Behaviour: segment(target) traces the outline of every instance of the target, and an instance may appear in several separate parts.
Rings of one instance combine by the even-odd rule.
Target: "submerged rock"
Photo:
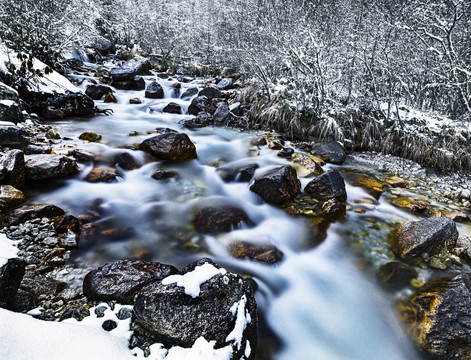
[[[144,287],[155,282],[159,282],[164,278],[170,275],[177,273],[179,270],[172,266],[159,263],[144,262],[137,260],[120,260],[111,262],[88,273],[85,277],[83,284],[83,291],[89,300],[106,301],[114,300],[126,304],[132,304],[134,301],[134,296]]]
[[[192,218],[192,222],[196,230],[202,233],[211,233],[228,232],[239,226],[240,222],[246,221],[248,217],[244,211],[238,208],[232,207],[218,206],[220,207],[214,207],[204,208],[197,211]]]
[[[278,205],[280,205],[286,202],[296,195],[301,191],[301,185],[295,170],[290,165],[285,165],[271,170],[259,176],[255,179],[249,189],[254,192],[264,199],[266,202]]]
[[[430,359],[438,360],[459,359],[471,359],[471,316],[469,310],[471,306],[471,273],[463,273],[454,277],[441,279],[434,282],[424,287],[411,297],[409,301],[399,304],[398,308],[411,335],[423,352],[427,354]]]
[[[324,142],[316,143],[311,146],[311,152],[312,154],[321,158],[325,161],[330,163],[337,164],[341,164],[345,161],[346,157],[346,153],[344,149],[338,142],[334,141]]]
[[[25,273],[25,262],[18,258],[7,259],[6,264],[0,265],[0,308],[2,308],[13,301],[18,290],[21,282]]]
[[[77,174],[79,170],[75,159],[62,155],[40,154],[36,155],[25,155],[26,175],[27,180],[45,180],[69,176]]]
[[[121,152],[114,157],[114,163],[115,163],[121,168],[125,170],[133,170],[139,168],[141,165],[133,155],[128,152]]]
[[[343,178],[340,173],[336,170],[331,169],[315,178],[309,182],[305,188],[305,191],[311,194],[316,198],[320,200],[324,201],[332,199],[336,199],[340,201],[347,201],[347,194],[345,188],[345,184]]]
[[[409,260],[425,254],[433,255],[450,246],[454,245],[458,238],[458,233],[455,222],[447,218],[430,218],[425,220],[409,222],[400,225],[397,231],[396,248],[399,256],[405,260]]]
[[[0,185],[0,213],[18,206],[26,201],[26,196],[21,191],[10,185]]]
[[[353,177],[353,185],[362,187],[369,194],[378,200],[381,196],[384,191],[388,186],[388,184],[379,180],[372,176],[364,175],[358,175],[354,174]]]
[[[134,327],[137,334],[169,346],[191,347],[196,341],[202,337],[208,341],[215,341],[215,348],[230,347],[232,351],[232,360],[247,359],[251,360],[255,358],[255,352],[257,344],[257,321],[256,304],[251,285],[240,276],[226,271],[208,259],[202,259],[182,269],[177,275],[169,276],[161,282],[154,283],[146,287],[137,295],[134,307],[135,321]]]
[[[389,288],[396,290],[409,286],[411,282],[411,280],[418,277],[418,272],[414,268],[409,265],[400,262],[394,261],[396,262],[390,262],[383,265],[379,268],[377,272],[377,276],[382,283]]]
[[[179,178],[179,176],[178,172],[170,170],[158,170],[150,176],[156,180],[164,180],[175,179]]]
[[[152,155],[159,159],[173,161],[182,161],[197,158],[196,148],[187,135],[183,133],[168,132],[160,135],[155,136],[145,140],[140,144],[139,149]]]
[[[273,245],[267,244],[257,244],[251,243],[244,241],[234,241],[230,246],[230,250],[232,255],[236,258],[243,258],[247,257],[250,259],[271,264],[281,261],[283,257],[283,253],[277,248]]]
[[[147,98],[157,99],[161,99],[164,98],[164,91],[162,87],[158,82],[154,81],[146,87],[145,96]]]
[[[322,214],[328,218],[329,220],[336,221],[340,221],[345,219],[346,215],[346,205],[336,199],[331,199],[327,201],[322,205]]]

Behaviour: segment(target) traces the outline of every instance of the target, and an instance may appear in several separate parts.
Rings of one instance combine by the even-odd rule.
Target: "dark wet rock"
[[[224,93],[219,89],[215,87],[208,86],[200,91],[199,90],[198,97],[206,96],[210,101],[215,98],[222,98],[224,97]]]
[[[346,154],[344,149],[338,142],[334,141],[329,141],[331,142],[326,142],[316,143],[311,146],[311,154],[321,157],[324,161],[335,164],[342,164],[346,158]]]
[[[283,257],[283,253],[277,248],[273,245],[267,244],[255,244],[244,241],[234,241],[230,246],[230,250],[232,255],[236,258],[243,258],[247,257],[250,259],[271,264],[281,261]]]
[[[331,199],[327,201],[322,205],[322,214],[328,218],[329,220],[336,221],[342,221],[346,216],[346,205],[336,199]]]
[[[16,207],[20,205],[26,201],[26,197],[23,192],[10,185],[0,185],[0,213],[11,209]]]
[[[19,100],[18,92],[14,89],[1,82],[0,83],[0,99],[7,100],[11,100],[16,102],[20,101]]]
[[[434,255],[444,249],[455,244],[458,238],[458,232],[455,224],[451,219],[439,217],[440,218],[431,218],[419,221],[407,222],[399,226],[397,231],[396,248],[398,255],[405,260],[413,259],[426,253],[430,255]]]
[[[114,81],[113,80],[112,85],[118,89],[125,90],[131,90],[140,91],[145,89],[146,83],[145,85],[145,80],[140,76],[135,76],[135,78],[131,80],[118,81]]]
[[[175,171],[169,170],[158,170],[150,176],[156,180],[164,180],[175,179],[179,178],[179,174]]]
[[[242,222],[247,220],[247,216],[245,212],[239,208],[222,206],[210,207],[201,209],[196,212],[192,218],[192,222],[196,230],[202,233],[213,233],[228,232],[237,227]]]
[[[103,102],[106,103],[117,103],[118,101],[116,97],[113,93],[110,92],[106,94]]]
[[[170,76],[166,73],[158,73],[157,76],[158,77],[162,79],[168,79],[169,77]]]
[[[80,223],[78,219],[74,216],[70,214],[65,214],[67,215],[62,215],[55,218],[54,221],[54,227],[57,233],[65,233],[69,231],[71,231],[75,233],[80,233]]]
[[[232,360],[242,359],[248,341],[252,350],[248,358],[250,360],[255,359],[255,351],[257,344],[257,323],[256,304],[250,283],[238,275],[228,272],[224,274],[217,274],[201,284],[199,296],[194,298],[186,293],[184,288],[173,283],[166,284],[156,283],[146,287],[137,295],[134,307],[135,319],[134,327],[136,334],[162,343],[166,346],[177,346],[191,347],[198,338],[203,337],[208,341],[215,341],[215,347],[220,348],[229,344],[233,346]],[[180,271],[177,277],[203,269],[207,267],[216,271],[220,268],[208,259],[201,259]],[[230,335],[234,329],[236,321],[246,323],[241,343],[237,344],[232,340]]]
[[[131,309],[124,307],[123,307],[118,311],[117,316],[117,317],[119,320],[123,320],[131,318],[133,313]]]
[[[93,114],[95,111],[95,105],[93,99],[82,93],[75,93],[67,92],[63,94],[28,91],[21,93],[21,96],[28,106],[29,112],[33,112],[42,116],[47,115],[48,108],[52,107],[54,109],[63,112],[64,116],[83,116]]]
[[[336,170],[331,169],[320,175],[315,178],[308,183],[304,190],[312,195],[319,200],[324,201],[332,199],[336,199],[340,201],[347,201],[347,194],[345,188],[345,184],[343,178],[340,173]]]
[[[90,312],[87,305],[71,304],[73,305],[68,306],[63,312],[60,318],[62,320],[70,318],[72,318],[78,321],[81,321],[86,317],[90,316]]]
[[[106,301],[115,300],[124,304],[132,304],[134,301],[134,295],[144,287],[152,283],[159,282],[164,278],[170,275],[177,273],[179,270],[172,266],[159,263],[154,263],[144,262],[137,260],[120,260],[111,262],[88,273],[85,277],[83,285],[83,291],[89,300]]]
[[[91,40],[89,46],[99,54],[99,55],[104,56],[115,53],[115,49],[114,45],[110,40],[98,35],[95,35]]]
[[[208,113],[204,112],[199,112],[196,116],[195,118],[189,119],[184,120],[180,122],[182,125],[189,129],[206,127],[212,124],[213,120],[212,116]]]
[[[108,93],[112,93],[113,91],[109,86],[101,85],[89,85],[86,90],[85,93],[89,97],[94,100],[100,100],[105,95]]]
[[[390,262],[380,266],[376,274],[379,280],[387,287],[393,290],[397,290],[401,289],[410,285],[411,280],[418,277],[418,272],[414,268],[407,264],[394,261],[396,262]]]
[[[17,187],[21,187],[25,184],[25,180],[26,174],[24,153],[21,150],[15,149],[7,152],[0,161],[0,168],[4,168],[4,177],[1,183],[11,185]]]
[[[20,149],[24,149],[28,145],[32,144],[34,142],[26,131],[16,126],[0,126],[0,146]]]
[[[225,90],[229,89],[233,86],[233,82],[234,82],[232,78],[222,78],[217,84],[217,88],[222,89],[220,90]]]
[[[49,129],[46,133],[45,135],[47,139],[56,140],[61,139],[61,137],[57,130],[53,129]]]
[[[221,178],[226,182],[250,182],[254,175],[257,168],[259,167],[258,164],[249,164],[238,168],[228,167],[223,167],[216,169]]]
[[[251,144],[257,146],[263,146],[268,144],[266,143],[268,143],[266,138],[265,137],[261,137],[256,139],[255,139],[251,141]]]
[[[47,217],[45,218],[54,218],[64,214],[64,210],[54,205],[44,204],[39,204],[35,205],[24,206],[20,208],[10,211],[7,215],[3,220],[4,226],[8,226],[17,225],[31,219]]]
[[[145,96],[147,98],[157,99],[161,99],[164,98],[164,91],[162,87],[158,82],[154,81],[146,87]]]
[[[162,111],[167,113],[178,114],[182,114],[182,110],[180,105],[176,103],[172,102],[171,102],[165,106]]]
[[[88,131],[84,132],[79,135],[79,139],[88,141],[93,142],[94,142],[98,141],[102,139],[102,137],[101,135],[91,131]]]
[[[237,102],[230,105],[229,108],[230,113],[236,116],[242,116],[243,114],[243,110],[240,102]]]
[[[404,321],[412,337],[416,342],[421,350],[426,354],[428,359],[438,360],[459,359],[471,359],[471,353],[471,315],[469,311],[471,307],[471,273],[463,273],[451,278],[440,279],[422,288],[407,301],[402,303],[398,307]]]
[[[310,218],[307,222],[308,226],[310,230],[307,240],[307,247],[310,248],[318,245],[324,241],[327,237],[327,231],[330,226],[330,221],[321,216],[317,216]]]
[[[256,193],[267,202],[273,204],[280,205],[286,202],[299,193],[301,189],[301,185],[295,170],[290,165],[285,165],[271,170],[257,177],[250,187],[250,190]]]
[[[13,301],[17,292],[21,282],[25,273],[25,263],[23,260],[16,258],[8,259],[6,263],[2,266],[0,266],[0,307],[4,307]]]
[[[12,100],[4,100],[0,99],[0,119],[3,121],[11,122],[15,124],[23,120],[23,116],[21,110],[21,109],[18,103]]]
[[[111,320],[105,320],[102,324],[102,328],[106,331],[110,331],[116,328],[117,327],[117,323],[115,321]]]
[[[81,149],[74,149],[71,154],[77,161],[84,162],[89,162],[94,160],[95,156],[91,153],[85,150]]]
[[[111,69],[110,74],[113,80],[113,82],[120,82],[133,80],[138,73],[138,72],[140,65],[139,63],[133,60],[131,60],[124,63],[118,67]]]
[[[307,177],[313,175],[317,176],[323,173],[324,171],[321,166],[324,164],[322,160],[313,156],[301,153],[292,156],[291,161],[298,165],[298,172],[300,177]]]
[[[216,112],[215,110],[213,117],[215,123],[220,125],[222,124],[226,124],[229,120],[230,116],[229,111],[229,107],[227,103],[225,102],[221,102],[217,104]]]
[[[114,157],[114,162],[121,168],[125,170],[133,170],[139,168],[141,165],[133,155],[128,152],[121,152]]]
[[[39,301],[32,295],[22,289],[18,289],[18,290],[14,298],[12,299],[7,307],[10,310],[16,312],[27,312],[38,307]]]
[[[177,78],[177,82],[178,81],[182,83],[188,83],[194,80],[193,79],[193,78],[189,76],[181,75],[180,74]],[[179,70],[178,72],[180,72]]]
[[[279,150],[283,149],[283,143],[280,141],[274,140],[269,142],[268,147],[273,150]]]
[[[198,94],[199,91],[197,87],[190,87],[192,88],[188,88],[181,96],[181,99],[184,100],[190,100],[194,95]]]
[[[205,112],[209,113],[211,108],[211,103],[209,99],[205,96],[196,96],[192,101],[188,108],[188,114],[193,115],[197,115],[201,112]]]
[[[49,106],[43,110],[41,114],[43,118],[53,120],[60,120],[64,118],[65,116],[65,112],[52,106]]]
[[[36,299],[41,300],[45,298],[51,298],[59,294],[66,286],[65,282],[55,280],[46,276],[33,271],[26,271],[25,275],[20,285],[20,288],[25,291],[34,296]]]
[[[169,132],[147,139],[140,144],[139,149],[148,153],[159,159],[173,161],[182,161],[191,159],[195,159],[197,155],[195,146],[186,134]]]
[[[24,154],[27,155],[42,154],[46,154],[51,153],[51,149],[52,150],[50,146],[46,145],[34,144],[36,145],[27,145],[24,149]]]
[[[129,101],[130,104],[141,104],[142,102],[143,101],[139,98],[131,98]]]
[[[107,309],[109,309],[105,306],[97,306],[99,307],[95,308],[94,312],[98,319],[99,318],[103,318]]]
[[[294,153],[294,149],[286,147],[282,149],[277,153],[277,156],[285,158],[287,158],[291,157]]]
[[[72,70],[79,71],[83,70],[84,64],[82,60],[74,58],[70,58],[60,61],[59,65],[60,65],[62,69],[61,73],[70,73],[71,71]]]
[[[26,175],[26,180],[45,180],[69,176],[77,174],[79,170],[77,165],[75,159],[62,155],[41,154],[37,155],[25,155]]]
[[[90,182],[94,183],[101,182],[111,182],[116,180],[117,176],[114,172],[101,168],[95,168],[90,171],[90,172],[85,178],[84,180]]]

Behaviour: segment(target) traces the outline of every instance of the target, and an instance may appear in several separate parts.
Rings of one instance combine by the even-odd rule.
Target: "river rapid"
[[[63,139],[71,138],[66,142],[59,141],[52,147],[56,153],[68,153],[70,143],[93,154],[97,161],[80,164],[80,173],[77,177],[58,180],[33,188],[29,197],[35,203],[53,203],[75,215],[99,213],[100,217],[94,224],[103,235],[81,243],[78,249],[72,252],[70,262],[77,268],[95,267],[112,260],[134,258],[183,266],[200,257],[209,256],[222,266],[239,273],[252,276],[258,284],[257,299],[261,320],[258,359],[299,359],[386,360],[419,358],[394,312],[395,294],[386,293],[375,280],[374,269],[390,260],[387,239],[392,227],[400,221],[418,219],[416,215],[391,205],[386,199],[388,190],[378,200],[346,178],[349,210],[345,221],[331,224],[327,232],[327,237],[318,247],[312,244],[313,235],[305,217],[288,215],[283,209],[267,204],[249,189],[249,184],[242,182],[226,182],[221,178],[222,169],[236,169],[243,165],[258,164],[256,175],[279,164],[293,164],[266,146],[255,147],[251,142],[265,133],[213,126],[197,129],[185,129],[178,122],[192,116],[163,113],[162,109],[170,102],[177,102],[185,112],[191,102],[179,99],[171,85],[177,81],[145,76],[147,85],[155,78],[164,87],[165,99],[146,99],[143,91],[116,90],[117,103],[95,102],[100,107],[114,110],[110,117],[101,114],[88,118],[70,118],[49,123],[58,126]],[[186,133],[195,144],[199,158],[181,163],[156,161],[141,151],[133,150],[133,146],[152,136],[148,132],[160,127],[169,128]],[[199,234],[191,227],[191,218],[196,210],[206,205],[233,205],[244,210],[250,219],[249,223],[230,232],[212,236]],[[273,244],[284,253],[283,261],[274,265],[233,258],[228,250],[229,244],[237,239],[259,244]],[[83,180],[93,167],[101,166],[116,167],[114,161],[116,155],[123,152],[131,154],[142,166],[134,170],[119,169],[118,182],[108,183],[91,183]],[[378,172],[373,166],[358,163],[350,158],[343,166],[324,165],[324,169],[335,168],[344,174]],[[175,170],[180,178],[167,181],[157,181],[150,177],[158,169]],[[84,131],[93,131],[102,135],[102,141],[95,143],[85,143],[77,137]],[[91,78],[80,75],[74,76],[84,91]],[[181,94],[189,87],[204,85],[202,80],[182,84]],[[130,98],[140,98],[143,104],[129,104]],[[360,202],[364,211],[352,211]],[[420,275],[425,281],[429,275],[425,269]],[[301,178],[303,188],[311,179]],[[106,229],[118,229],[113,237]],[[133,131],[141,135],[130,136]],[[469,231],[463,227],[460,232]]]

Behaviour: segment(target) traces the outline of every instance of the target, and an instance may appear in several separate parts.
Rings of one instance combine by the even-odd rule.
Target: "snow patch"
[[[234,328],[230,334],[226,338],[227,343],[228,342],[233,340],[238,350],[240,350],[242,343],[243,335],[245,330],[247,326],[251,321],[251,316],[245,308],[247,300],[246,295],[243,295],[240,301],[236,303],[234,303],[230,310],[233,316],[236,316],[236,320],[235,323]]]
[[[9,239],[8,239],[6,235],[2,233],[0,233],[0,267],[2,267],[7,264],[8,260],[9,259],[16,258],[19,250],[18,250],[17,246],[21,241],[22,240],[17,241],[13,241]]]
[[[7,107],[18,106],[18,105],[15,101],[11,100],[0,100],[0,105]]]
[[[218,274],[225,275],[227,271],[223,268],[219,269],[214,266],[214,265],[207,263],[196,267],[194,270],[183,275],[172,275],[167,277],[162,280],[162,285],[168,285],[176,283],[176,285],[185,288],[185,293],[193,297],[194,298],[199,296],[200,292],[200,288],[201,284],[202,284]]]

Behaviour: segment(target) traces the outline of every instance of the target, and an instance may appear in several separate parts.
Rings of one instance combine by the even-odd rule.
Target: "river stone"
[[[171,102],[165,106],[162,111],[166,113],[178,114],[182,114],[182,110],[180,105],[176,103],[172,102]]]
[[[196,128],[200,128],[208,126],[213,123],[213,119],[211,115],[209,113],[205,112],[199,112],[194,118],[188,119],[183,120],[178,123],[180,123],[185,127],[191,129]]]
[[[65,233],[69,231],[71,231],[75,233],[80,233],[80,223],[78,219],[74,216],[70,214],[65,214],[67,215],[62,215],[55,218],[54,221],[54,227],[57,233]]]
[[[313,175],[317,176],[323,173],[324,171],[321,167],[324,163],[322,159],[306,154],[300,153],[294,155],[291,160],[293,163],[297,164],[297,169],[300,177],[304,178]]]
[[[221,102],[217,104],[216,112],[215,110],[213,117],[215,123],[220,125],[222,124],[226,124],[230,117],[228,104],[225,102]]]
[[[430,203],[428,201],[415,199],[410,197],[404,196],[400,196],[397,198],[390,202],[399,207],[408,209],[412,212],[421,213],[425,213],[429,212]]]
[[[191,347],[199,337],[203,337],[208,341],[215,341],[215,348],[219,348],[229,345],[233,348],[232,360],[245,359],[254,360],[257,343],[257,314],[256,305],[251,284],[240,276],[233,273],[226,272],[209,259],[201,259],[181,270],[177,275],[152,284],[146,287],[137,295],[134,307],[135,320],[134,327],[137,334],[161,343],[168,347],[173,346]],[[193,297],[185,292],[185,288],[174,283],[166,282],[196,275],[205,270],[211,271],[215,275],[199,285],[199,295]],[[236,344],[233,338],[235,328],[237,324],[246,325],[240,343]],[[251,350],[249,357],[244,357],[248,341]]]
[[[121,152],[114,157],[114,161],[121,169],[128,170],[133,170],[138,168],[142,165],[134,158],[134,156],[128,152]]]
[[[233,85],[233,79],[231,78],[222,78],[217,84],[217,88],[222,89],[220,90],[225,90],[230,89]]]
[[[140,76],[135,76],[135,78],[130,80],[118,81],[113,81],[112,84],[115,88],[123,90],[131,90],[140,91],[145,89],[146,83],[145,85],[145,80]]]
[[[396,246],[398,255],[405,260],[409,260],[427,253],[432,256],[449,246],[453,246],[456,242],[458,238],[458,232],[455,223],[450,219],[442,217],[437,218],[431,218],[419,221],[407,222],[399,226],[397,231]]]
[[[0,120],[3,121],[11,122],[15,124],[22,121],[23,118],[21,109],[18,103],[12,100],[4,100],[0,99]]]
[[[148,153],[159,159],[173,161],[182,161],[197,158],[196,148],[187,135],[183,133],[177,133],[169,132],[146,139],[140,144],[139,149]]]
[[[21,282],[25,273],[25,261],[18,258],[7,259],[9,260],[2,266],[0,266],[0,307],[3,308],[8,304],[12,302],[19,288]]]
[[[10,211],[7,215],[3,220],[4,226],[8,226],[17,225],[31,219],[47,217],[45,218],[54,218],[64,214],[64,210],[54,205],[44,204],[39,204],[35,205],[24,206],[20,208]]]
[[[184,100],[190,100],[194,95],[198,94],[198,88],[196,87],[190,87],[192,88],[188,88],[181,96],[181,99]]]
[[[215,87],[209,86],[199,91],[198,96],[198,97],[205,96],[211,101],[212,99],[217,98],[222,98],[224,97],[224,93],[219,89]]]
[[[179,178],[179,176],[178,172],[171,170],[156,170],[151,176],[152,178],[156,180],[163,181],[171,179],[175,179]]]
[[[407,264],[395,261],[393,262],[389,262],[380,266],[376,274],[378,278],[384,285],[393,290],[398,290],[402,288],[406,287],[410,285],[411,280],[418,277],[418,272],[414,268]]]
[[[138,66],[136,62],[132,62],[130,61],[123,64],[118,67],[111,69],[110,74],[113,80],[113,82],[121,82],[133,80],[134,78],[137,74],[138,70]]]
[[[323,215],[332,221],[341,221],[345,219],[346,215],[346,205],[338,200],[334,198],[327,201],[323,204],[321,210]]]
[[[86,90],[85,94],[89,96],[91,99],[95,100],[99,100],[105,95],[108,93],[112,93],[113,91],[109,86],[101,85],[89,85]]]
[[[89,300],[106,301],[115,300],[124,304],[132,304],[134,301],[134,295],[144,287],[152,283],[159,282],[164,278],[170,275],[178,273],[178,269],[170,265],[162,264],[158,262],[153,263],[136,260],[120,260],[111,262],[90,272],[85,276],[83,284],[83,291]]]
[[[197,115],[201,112],[205,112],[209,113],[211,108],[211,103],[207,96],[196,96],[192,101],[188,108],[188,114],[193,115]]]
[[[296,195],[301,191],[301,185],[295,170],[290,165],[285,165],[271,170],[259,176],[255,179],[249,189],[254,192],[267,202],[273,204],[280,205],[286,202]]]
[[[347,194],[345,188],[345,184],[343,178],[340,173],[336,170],[331,169],[320,175],[315,178],[308,183],[304,190],[312,195],[319,200],[324,201],[332,199],[336,199],[343,202],[347,200]]]
[[[325,161],[330,163],[337,164],[341,164],[345,161],[346,157],[346,153],[343,147],[338,142],[334,141],[324,142],[316,143],[311,146],[311,154],[312,154],[321,158]]]
[[[0,185],[0,213],[20,205],[26,201],[26,196],[21,191],[10,185]]]
[[[278,157],[287,158],[291,157],[294,153],[294,149],[287,147],[285,147],[281,149],[277,154]]]
[[[103,102],[106,103],[117,103],[118,101],[115,95],[111,92],[110,92],[106,94],[104,99]]]
[[[236,258],[242,258],[247,257],[250,259],[271,264],[281,261],[283,257],[283,253],[277,248],[273,245],[267,244],[255,244],[244,241],[234,241],[230,246],[230,250],[232,255]]]
[[[53,279],[45,275],[40,274],[36,272],[30,270],[26,272],[20,285],[20,288],[25,291],[32,295],[37,299],[40,300],[45,297],[47,298],[51,298],[59,294],[65,288],[67,284],[64,282]]]
[[[233,207],[220,206],[216,207],[209,207],[198,210],[194,215],[192,219],[192,223],[197,231],[203,233],[213,233],[228,232],[238,227],[239,223],[247,220],[247,215],[243,210]]]
[[[0,167],[3,167],[5,170],[5,176],[1,183],[11,185],[17,187],[21,187],[25,184],[25,180],[26,174],[24,153],[21,150],[15,149],[8,151],[0,161]]]
[[[21,128],[12,125],[10,126],[0,126],[0,146],[14,148],[23,149],[27,146],[33,143],[33,141],[27,132]]]
[[[45,180],[63,177],[77,174],[79,170],[75,159],[63,155],[41,154],[36,155],[25,155],[26,175],[27,180]]]
[[[102,137],[101,135],[91,131],[88,131],[84,132],[79,135],[79,139],[88,141],[93,142],[94,142],[98,141],[102,139]]]
[[[463,273],[454,277],[440,279],[424,287],[415,294],[406,303],[401,303],[398,307],[411,336],[428,356],[427,358],[437,360],[460,359],[471,359],[471,314],[469,310],[471,306],[471,273]]]
[[[117,176],[114,172],[104,169],[100,168],[95,168],[90,171],[90,172],[85,178],[84,180],[90,182],[94,183],[101,182],[111,182],[115,180],[116,180]]]
[[[145,96],[147,98],[157,99],[161,99],[164,98],[164,91],[162,87],[158,82],[154,81],[146,87]]]

